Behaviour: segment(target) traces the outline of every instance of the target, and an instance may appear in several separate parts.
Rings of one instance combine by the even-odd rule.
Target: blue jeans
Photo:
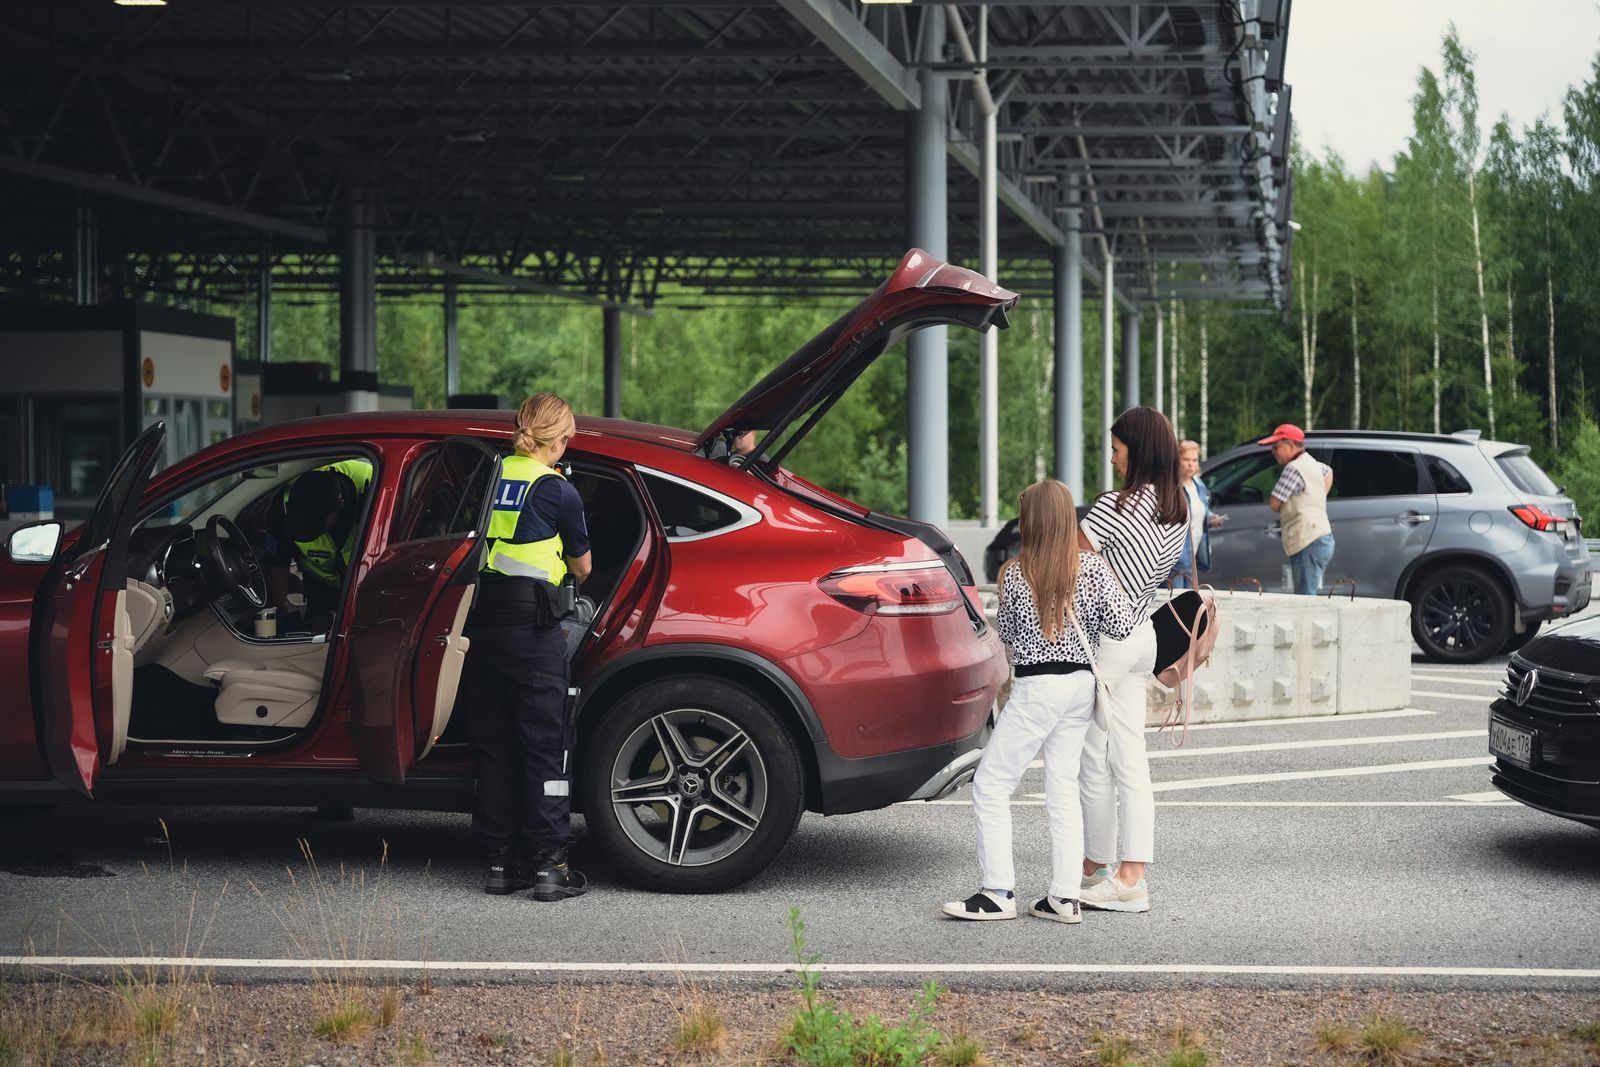
[[[1334,553],[1335,541],[1331,533],[1318,538],[1301,551],[1289,557],[1292,569],[1294,593],[1306,595],[1315,595],[1319,592],[1325,571]]]

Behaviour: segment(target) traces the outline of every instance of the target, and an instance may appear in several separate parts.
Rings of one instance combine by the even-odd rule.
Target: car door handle
[[[1276,522],[1265,528],[1264,532],[1270,535],[1281,535],[1281,523]]]
[[[1433,515],[1414,513],[1401,514],[1395,518],[1398,523],[1413,526],[1432,521]]]

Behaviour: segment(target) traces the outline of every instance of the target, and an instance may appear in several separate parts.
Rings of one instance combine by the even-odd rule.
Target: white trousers
[[[1120,861],[1149,862],[1153,859],[1154,829],[1154,803],[1144,734],[1148,688],[1156,652],[1154,628],[1146,619],[1123,641],[1101,640],[1096,663],[1109,695],[1100,693],[1106,729],[1090,724],[1081,760],[1080,785],[1088,857],[1102,862]],[[1118,839],[1119,805],[1122,831],[1120,847]]]
[[[1078,793],[1079,761],[1093,709],[1094,680],[1088,671],[1064,675],[1038,675],[1016,679],[1009,698],[981,758],[972,786],[972,802],[976,823],[982,887],[998,890],[1014,890],[1011,795],[1041,748],[1044,756],[1046,806],[1052,847],[1052,876],[1049,893],[1062,898],[1077,898],[1083,857],[1083,832]]]

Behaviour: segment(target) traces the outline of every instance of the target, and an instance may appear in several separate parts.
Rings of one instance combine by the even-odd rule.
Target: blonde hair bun
[[[535,450],[544,448],[564,434],[569,434],[575,430],[575,419],[569,405],[554,393],[542,392],[531,396],[520,405],[516,415],[515,451],[523,455],[532,455]]]

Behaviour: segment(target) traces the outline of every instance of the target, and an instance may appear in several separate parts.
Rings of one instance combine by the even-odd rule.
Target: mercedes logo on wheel
[[[1519,683],[1515,699],[1517,706],[1523,706],[1529,700],[1538,683],[1538,671],[1530,669]]]

